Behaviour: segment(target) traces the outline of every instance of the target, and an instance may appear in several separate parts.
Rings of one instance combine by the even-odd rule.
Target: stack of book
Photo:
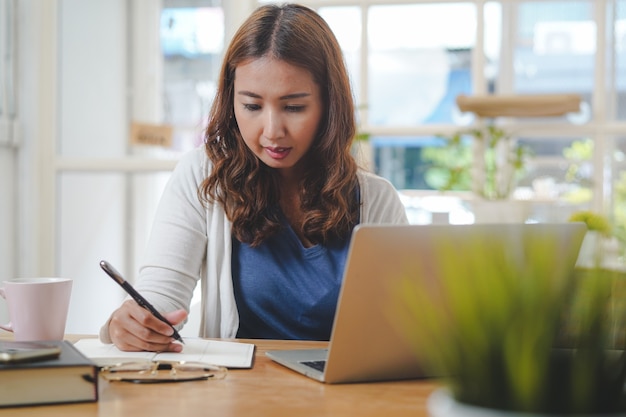
[[[69,341],[24,342],[0,341],[0,407],[6,407],[51,404],[82,402],[94,402],[98,400],[98,367],[78,350]]]

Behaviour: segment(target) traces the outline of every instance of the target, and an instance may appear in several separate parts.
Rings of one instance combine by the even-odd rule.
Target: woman
[[[293,4],[281,6],[269,5],[260,7],[242,24],[227,50],[221,72],[218,91],[210,113],[203,147],[184,156],[175,170],[160,202],[137,288],[173,324],[179,326],[185,321],[195,285],[202,282],[202,314],[200,336],[329,340],[330,333],[352,229],[359,223],[407,223],[406,214],[395,189],[388,181],[359,169],[349,151],[356,131],[354,109],[349,80],[338,43],[324,20],[309,8]],[[114,312],[101,331],[101,339],[126,350],[180,351],[182,347],[171,338],[172,329],[130,299]]]

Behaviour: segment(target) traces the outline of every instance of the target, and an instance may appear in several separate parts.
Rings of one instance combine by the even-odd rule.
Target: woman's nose
[[[272,110],[268,110],[264,119],[263,134],[266,138],[270,139],[274,139],[278,138],[283,137],[285,133],[284,124],[281,116],[278,111]]]

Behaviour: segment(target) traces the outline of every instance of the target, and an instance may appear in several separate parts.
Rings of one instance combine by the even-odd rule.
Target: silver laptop
[[[583,223],[543,224],[422,225],[360,225],[354,230],[328,349],[273,350],[265,353],[274,361],[314,379],[328,383],[341,383],[407,379],[433,376],[425,371],[420,360],[418,348],[406,339],[398,328],[393,306],[401,302],[397,289],[400,281],[409,277],[420,285],[426,285],[431,280],[436,280],[443,267],[453,261],[462,269],[464,262],[469,267],[471,260],[470,249],[478,239],[486,245],[492,257],[497,253],[511,255],[519,263],[530,262],[528,248],[539,242],[549,242],[555,267],[550,270],[552,274],[568,274],[573,271],[586,229]],[[455,255],[451,260],[449,254],[437,254],[435,248],[453,247]],[[471,276],[459,276],[458,279],[471,279]]]

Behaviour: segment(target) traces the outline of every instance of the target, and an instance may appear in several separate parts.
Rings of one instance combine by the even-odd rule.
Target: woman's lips
[[[266,147],[265,149],[267,153],[271,158],[276,159],[282,159],[286,158],[289,154],[291,150],[291,148],[285,147]]]

